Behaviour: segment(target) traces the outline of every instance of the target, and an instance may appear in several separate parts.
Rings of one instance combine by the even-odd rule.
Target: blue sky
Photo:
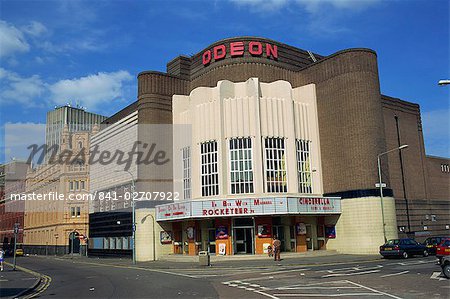
[[[442,87],[437,85],[437,80],[449,78],[449,4],[447,0],[438,1],[318,0],[173,1],[8,1],[0,0],[0,93],[2,137],[5,125],[34,135],[38,123],[45,123],[46,112],[59,104],[78,101],[90,111],[110,115],[135,100],[137,91],[136,75],[143,70],[165,71],[166,62],[181,54],[192,54],[198,52],[213,42],[223,38],[246,35],[266,37],[324,55],[328,55],[340,50],[353,47],[367,47],[377,51],[382,93],[420,104],[422,113],[427,155],[449,156],[449,97],[450,86]],[[0,156],[8,160],[13,153],[5,152],[3,137]]]

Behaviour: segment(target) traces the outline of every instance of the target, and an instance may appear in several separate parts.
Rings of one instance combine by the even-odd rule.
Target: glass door
[[[285,251],[286,247],[285,243],[285,239],[284,226],[278,225],[277,226],[273,226],[273,235],[276,235],[277,237],[281,242],[281,251]]]
[[[211,254],[215,254],[216,252],[216,232],[215,228],[211,228],[213,229],[208,229],[208,252]]]

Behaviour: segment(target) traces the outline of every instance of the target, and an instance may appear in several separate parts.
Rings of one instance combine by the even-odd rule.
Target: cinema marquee
[[[211,49],[204,52],[202,56],[202,62],[204,66],[208,65],[212,62],[221,60],[227,57],[227,55],[232,58],[239,57],[243,57],[245,52],[247,52],[251,55],[257,57],[265,57],[276,60],[278,59],[278,46],[268,43],[264,43],[257,41],[246,42],[240,41],[235,42],[231,42],[227,44],[221,44],[216,46]]]

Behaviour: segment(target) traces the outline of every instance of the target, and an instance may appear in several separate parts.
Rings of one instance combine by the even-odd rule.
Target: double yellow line
[[[35,290],[32,291],[32,293],[22,297],[22,298],[26,299],[30,299],[35,297],[39,295],[45,291],[50,285],[52,280],[50,276],[42,274],[39,273],[34,271],[20,266],[16,266],[16,269],[30,274],[40,279],[38,286]],[[14,265],[6,262],[4,263],[12,267]]]

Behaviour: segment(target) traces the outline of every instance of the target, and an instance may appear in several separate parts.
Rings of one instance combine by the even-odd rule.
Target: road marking
[[[344,280],[349,283],[360,287],[371,291],[380,294],[393,298],[398,299],[402,299],[402,298],[385,292],[379,291],[375,289],[368,287],[365,286],[348,280]]]
[[[7,282],[9,280],[5,279],[0,279],[0,282]]]
[[[413,265],[417,265],[429,263],[435,263],[435,260],[426,261],[420,260],[422,261],[410,262],[400,262],[396,264],[404,266]]]
[[[280,287],[275,289],[278,290],[299,290],[306,289],[304,290],[311,289],[324,289],[328,290],[331,288],[329,287],[311,286],[306,286],[302,287],[298,286],[300,287]],[[338,286],[333,288],[342,289],[357,289],[360,287],[354,286]]]
[[[282,270],[270,272],[259,273],[262,275],[275,275],[285,273],[291,272],[304,271],[310,270],[310,268],[302,268],[298,269]]]
[[[256,290],[252,292],[257,293],[261,295],[266,296],[273,299],[279,299],[278,297],[271,295],[261,291]]]
[[[441,272],[433,272],[433,273],[430,277],[430,279],[437,279],[435,280],[444,281],[449,279],[441,277]]]
[[[337,273],[333,274],[323,275],[322,278],[335,277],[346,276],[357,275],[361,275],[365,274],[374,273],[380,272],[380,270],[372,270],[370,271],[357,272],[349,273]]]
[[[393,276],[405,274],[409,272],[410,271],[404,271],[402,272],[390,274],[388,274],[380,276],[381,278]]]
[[[352,293],[332,294],[313,294],[309,293],[301,294],[297,293],[293,294],[289,293],[290,294],[274,294],[275,296],[284,297],[300,297],[298,298],[305,297],[333,297],[352,296],[381,296],[384,294],[364,293]]]

